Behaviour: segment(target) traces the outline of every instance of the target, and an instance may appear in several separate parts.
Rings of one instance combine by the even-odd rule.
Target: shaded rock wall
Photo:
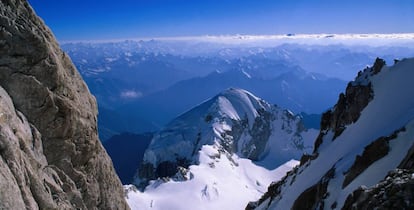
[[[381,210],[390,209],[414,209],[414,204],[412,200],[414,196],[414,170],[400,169],[396,169],[388,174],[383,181],[372,187],[371,188],[361,187],[348,196],[342,210],[365,209],[377,209]]]
[[[8,197],[15,196],[15,201],[11,202],[6,196],[0,195],[0,203],[18,209],[22,205],[29,209],[61,208],[104,209],[124,209],[128,208],[124,198],[123,188],[114,171],[112,163],[102,146],[97,135],[97,109],[95,100],[69,58],[60,48],[51,32],[37,16],[25,0],[2,0],[0,4],[0,86],[4,88],[2,96],[8,105],[8,118],[3,123],[0,141],[2,161],[1,169],[8,172],[0,174],[8,178],[4,185],[17,186],[16,193],[20,190],[21,194],[12,194]],[[11,96],[9,102],[6,95]],[[7,130],[8,125],[11,129]]]
[[[352,82],[348,83],[345,93],[341,93],[337,102],[333,109],[326,112],[322,115],[321,124],[321,130],[319,135],[315,142],[314,152],[317,152],[319,147],[322,143],[322,140],[328,131],[334,131],[334,136],[333,140],[338,136],[344,131],[346,126],[357,121],[359,117],[361,112],[368,104],[373,98],[373,91],[371,86],[371,82],[369,82],[369,77],[373,75],[378,74],[383,66],[385,66],[385,62],[383,59],[377,58],[371,68],[366,68],[363,72],[359,71],[357,78]]]

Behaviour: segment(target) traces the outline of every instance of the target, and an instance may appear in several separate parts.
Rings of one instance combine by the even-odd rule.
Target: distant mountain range
[[[162,126],[176,116],[188,110],[203,101],[213,96],[222,90],[232,87],[246,89],[274,104],[286,107],[295,112],[320,113],[327,109],[330,105],[330,102],[335,101],[339,92],[346,86],[346,82],[336,79],[321,78],[319,75],[307,73],[299,69],[290,71],[270,79],[263,79],[251,76],[252,75],[242,70],[233,69],[222,73],[218,72],[214,72],[205,77],[191,79],[179,82],[172,86],[166,89],[130,102],[119,110],[129,110],[125,115],[134,116],[138,119],[151,119],[152,124]]]
[[[247,89],[271,103],[280,105],[298,113],[319,114],[328,109],[335,101],[337,96],[355,74],[355,69],[363,69],[379,54],[391,63],[394,58],[414,56],[414,50],[408,46],[374,46],[344,45],[336,42],[329,45],[307,44],[290,42],[267,46],[262,43],[242,45],[199,41],[176,41],[150,40],[148,41],[130,41],[107,43],[65,43],[63,47],[75,63],[92,92],[97,97],[99,108],[99,132],[102,140],[108,139],[112,136],[124,132],[138,133],[158,130],[175,117],[207,99],[230,87]]]

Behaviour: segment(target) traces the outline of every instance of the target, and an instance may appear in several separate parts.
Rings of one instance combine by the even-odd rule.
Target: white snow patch
[[[293,159],[273,170],[269,170],[255,165],[252,161],[233,155],[230,160],[224,155],[219,153],[214,146],[203,146],[200,152],[200,164],[190,166],[190,170],[194,177],[190,180],[181,182],[169,181],[156,186],[150,185],[142,192],[130,190],[127,195],[127,201],[132,210],[137,209],[143,210],[152,209],[175,209],[179,210],[192,209],[208,210],[215,209],[224,209],[233,210],[244,209],[247,205],[249,201],[256,200],[266,191],[269,184],[280,179],[290,170],[299,163]],[[238,166],[233,165],[235,161]],[[216,158],[211,158],[211,156],[216,156]],[[125,186],[126,189],[131,186]]]

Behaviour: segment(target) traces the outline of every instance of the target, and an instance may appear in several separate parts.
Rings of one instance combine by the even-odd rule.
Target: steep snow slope
[[[219,147],[206,145],[202,148],[199,154],[200,160],[199,165],[191,165],[188,171],[184,170],[182,174],[174,176],[172,179],[159,179],[151,183],[143,192],[138,191],[133,185],[125,186],[128,192],[127,197],[127,201],[132,209],[178,209],[198,209],[202,210],[221,209],[243,209],[252,198],[257,199],[267,190],[267,186],[274,180],[278,180],[282,177],[298,163],[298,161],[292,160],[273,170],[268,170],[256,165],[250,160],[243,158],[239,158],[237,155],[229,156],[220,152]]]
[[[414,141],[414,87],[411,80],[414,76],[414,59],[405,59],[390,67],[385,66],[385,61],[378,59],[373,67],[365,69],[355,80],[348,85],[347,92],[340,96],[338,103],[334,108],[323,116],[321,132],[317,140],[314,153],[310,161],[303,160],[300,167],[296,168],[290,176],[284,177],[282,181],[273,185],[273,189],[257,203],[251,203],[249,207],[257,207],[257,209],[335,209],[343,207],[348,196],[361,186],[373,186],[382,180],[390,170],[397,168],[405,159]]]
[[[192,198],[192,204],[209,208],[227,207],[227,209],[239,209],[247,204],[248,198],[257,198],[262,194],[273,179],[277,180],[295,165],[297,161],[291,161],[282,166],[282,164],[294,158],[298,159],[304,153],[310,153],[312,149],[312,144],[317,134],[316,130],[307,130],[303,125],[300,118],[294,115],[289,111],[269,104],[244,90],[238,89],[229,89],[216,96],[177,118],[154,137],[144,156],[143,162],[139,168],[135,184],[142,188],[147,186],[143,193],[130,189],[128,195],[128,201],[133,208],[140,206],[153,207],[157,209],[162,209],[167,205],[179,209],[188,209],[192,207],[174,197]],[[175,197],[161,196],[172,191],[175,193]],[[236,192],[238,197],[232,199]]]

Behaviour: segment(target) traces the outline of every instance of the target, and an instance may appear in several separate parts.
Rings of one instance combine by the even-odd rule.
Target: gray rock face
[[[0,86],[5,89],[0,91],[0,123],[1,127],[0,138],[0,187],[0,208],[31,209],[128,209],[124,196],[123,188],[115,173],[110,159],[101,145],[97,135],[97,109],[95,99],[91,94],[67,55],[60,49],[51,32],[35,14],[29,5],[25,0],[1,0],[0,8]]]
[[[62,171],[55,167],[48,164],[43,151],[41,135],[37,129],[31,124],[27,120],[25,116],[14,108],[12,100],[1,86],[0,89],[0,153],[2,158],[0,160],[0,169],[2,176],[0,180],[0,209],[68,209],[72,206],[80,208],[86,208],[81,201],[81,194],[76,190],[76,186],[73,181],[67,182],[69,180]],[[59,174],[63,175],[60,178]]]

